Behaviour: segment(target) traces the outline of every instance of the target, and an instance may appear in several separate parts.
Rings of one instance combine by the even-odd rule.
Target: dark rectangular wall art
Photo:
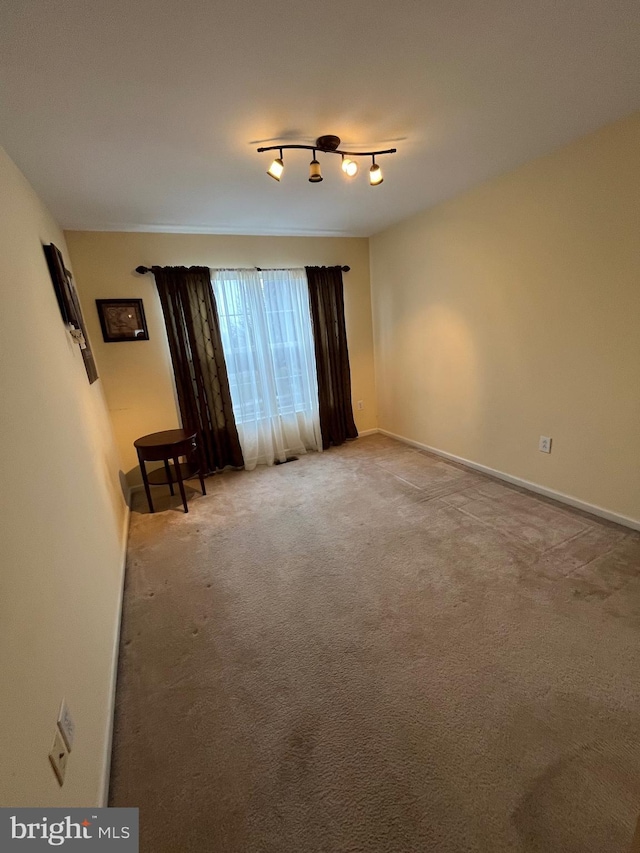
[[[63,256],[58,248],[53,243],[43,246],[54,288],[64,322],[75,329],[81,331],[84,338],[84,348],[80,347],[88,378],[90,383],[96,382],[98,373],[83,318],[82,311],[71,273],[65,268]]]
[[[149,338],[142,299],[96,299],[98,313],[105,342],[118,342],[148,340]]]

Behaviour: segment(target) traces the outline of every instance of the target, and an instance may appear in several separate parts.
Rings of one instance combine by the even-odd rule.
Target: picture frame
[[[130,299],[95,299],[104,340],[104,342],[121,342],[149,340],[149,336],[143,304],[143,300],[138,298]]]
[[[58,248],[53,243],[44,245],[43,248],[62,318],[76,341],[80,344],[81,352],[90,385],[98,379],[97,369],[86,328],[79,299],[71,273],[65,266],[62,254]]]

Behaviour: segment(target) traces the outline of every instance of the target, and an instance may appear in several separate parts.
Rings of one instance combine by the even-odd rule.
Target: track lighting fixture
[[[369,182],[371,186],[375,186],[381,184],[383,181],[383,177],[382,172],[379,165],[375,161],[375,157],[376,156],[372,155],[372,165],[369,172]]]
[[[282,149],[280,149],[280,158],[274,159],[266,173],[276,180],[280,181],[284,168],[283,160],[282,155]]]
[[[309,179],[310,183],[318,183],[323,180],[320,163],[316,158],[316,150],[325,153],[340,154],[342,158],[341,169],[349,177],[353,177],[358,173],[359,167],[357,161],[352,158],[372,156],[372,165],[369,171],[369,182],[371,186],[377,186],[383,182],[383,176],[380,167],[375,160],[376,156],[387,154],[396,153],[397,149],[393,148],[385,150],[370,152],[351,152],[339,150],[340,138],[333,135],[325,135],[317,138],[315,145],[291,144],[258,148],[258,153],[275,150],[279,151],[279,157],[273,161],[266,173],[279,182],[284,170],[283,157],[283,149],[298,149],[309,150],[313,152],[313,158],[310,164]]]
[[[357,162],[342,154],[342,163],[341,167],[344,173],[349,177],[353,177],[357,174],[358,170],[358,166]]]
[[[310,164],[309,182],[315,183],[323,181],[320,164],[316,157],[316,153],[314,149],[313,154],[313,159]]]

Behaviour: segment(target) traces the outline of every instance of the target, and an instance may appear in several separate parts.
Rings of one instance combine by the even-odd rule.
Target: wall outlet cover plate
[[[61,704],[57,722],[58,728],[63,738],[69,753],[72,749],[75,735],[75,724],[71,715],[65,699],[63,699]]]

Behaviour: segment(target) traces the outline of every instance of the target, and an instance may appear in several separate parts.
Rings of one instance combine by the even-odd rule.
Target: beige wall
[[[352,377],[353,401],[363,400],[364,410],[355,412],[358,429],[362,431],[377,427],[370,298],[368,240],[357,238],[264,237],[138,233],[67,232],[66,236],[80,290],[86,305],[86,319],[93,342],[119,449],[131,482],[138,482],[136,457],[132,444],[137,437],[153,431],[172,428],[178,425],[173,375],[160,305],[152,275],[139,276],[134,271],[138,265],[202,265],[214,268],[254,267],[285,267],[343,264],[350,265],[351,271],[345,274],[345,308]],[[94,302],[95,298],[118,298],[143,297],[150,338],[148,342],[104,343]]]
[[[640,116],[635,115],[387,230],[371,239],[372,297],[380,428],[555,490],[636,520],[640,518]],[[553,437],[552,455],[541,454],[537,448],[540,434]]]
[[[110,704],[123,563],[126,509],[118,478],[119,463],[111,433],[100,381],[89,385],[78,346],[72,342],[60,315],[41,245],[53,241],[68,258],[63,235],[12,162],[0,148],[0,381],[2,453],[0,457],[1,481],[2,566],[0,570],[0,806],[93,805],[101,803],[110,727]],[[65,787],[59,788],[48,761],[60,703],[64,695],[76,722],[76,742],[69,761]]]

